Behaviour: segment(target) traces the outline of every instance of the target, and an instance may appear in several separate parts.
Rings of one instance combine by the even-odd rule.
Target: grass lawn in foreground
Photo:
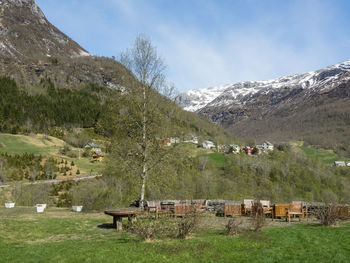
[[[101,213],[81,214],[71,212],[67,209],[50,208],[42,214],[36,214],[33,208],[18,208],[10,209],[0,208],[0,262],[318,262],[349,262],[350,254],[350,222],[346,222],[334,227],[323,227],[316,225],[306,225],[298,224],[290,226],[286,222],[284,227],[270,227],[257,234],[249,232],[236,236],[226,236],[222,229],[214,229],[201,232],[189,239],[183,240],[166,240],[150,242],[145,242],[134,236],[124,232],[119,233],[114,229],[106,227],[112,222],[112,218]]]

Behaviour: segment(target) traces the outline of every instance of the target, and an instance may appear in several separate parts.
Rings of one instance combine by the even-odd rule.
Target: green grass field
[[[6,152],[10,154],[22,154],[26,152],[28,153],[32,153],[36,155],[40,155],[46,156],[51,155],[59,150],[63,146],[63,142],[57,139],[52,137],[48,137],[48,139],[44,139],[44,136],[40,135],[30,136],[18,135],[4,134],[0,134],[0,141],[3,147],[0,147],[0,152]]]
[[[250,232],[236,236],[226,236],[223,230],[218,229],[199,232],[189,239],[183,240],[170,239],[145,242],[136,237],[125,232],[117,232],[114,228],[107,227],[111,224],[112,218],[101,213],[87,214],[83,213],[79,214],[71,212],[67,209],[50,208],[42,214],[36,214],[33,208],[18,208],[10,209],[0,208],[0,262],[316,262],[349,262],[350,254],[350,222],[346,222],[334,227],[322,227],[317,225],[297,224],[291,226],[283,221],[284,227],[270,227],[257,234]]]
[[[225,158],[225,154],[221,153],[210,153],[209,155],[208,153],[209,160],[210,160],[214,163],[217,168],[222,168],[224,166]]]
[[[53,157],[57,159],[63,159],[69,162],[74,161],[81,173],[81,175],[87,175],[91,173],[102,173],[104,166],[103,162],[96,162],[94,163],[90,162],[89,158],[70,158],[66,156],[61,155],[59,152],[63,147],[65,143],[61,140],[50,136],[45,137],[44,135],[33,135],[29,136],[23,135],[1,134],[0,132],[0,153],[16,154],[31,153],[37,155],[41,155],[44,157]],[[78,157],[78,149],[73,149],[76,154]]]
[[[335,153],[331,150],[316,149],[314,148],[303,146],[297,146],[310,158],[312,158],[317,160],[326,164],[330,164],[334,163],[334,161],[344,160],[346,159],[341,158]]]

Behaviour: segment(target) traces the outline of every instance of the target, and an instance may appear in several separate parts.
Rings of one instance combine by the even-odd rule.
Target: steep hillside
[[[123,75],[127,74],[127,70],[117,62],[111,59],[92,56],[83,48],[69,37],[63,33],[50,23],[40,9],[33,0],[4,0],[0,2],[0,74],[11,77],[20,83],[27,86],[36,86],[44,76],[53,78],[58,86],[63,87],[77,86],[81,83],[92,82],[113,88],[118,88],[122,82]]]
[[[345,62],[316,71],[266,81],[250,82],[245,82],[214,88],[190,91],[180,95],[176,100],[178,104],[188,110],[194,111],[231,130],[234,134],[243,139],[252,138],[263,140],[281,141],[294,139],[305,140],[309,143],[335,149],[339,152],[350,152],[349,138],[350,134],[349,118],[350,102],[350,60]],[[211,102],[207,98],[212,98]]]
[[[108,137],[115,136],[115,131],[110,126],[110,122],[119,110],[125,110],[131,105],[126,105],[123,96],[129,96],[127,90],[133,78],[128,70],[117,61],[107,58],[102,58],[91,55],[83,48],[50,23],[37,5],[34,0],[1,0],[0,5],[0,120],[0,131],[9,133],[50,132],[58,127],[68,130],[74,127],[93,128],[96,133]],[[194,114],[185,112],[169,100],[155,92],[152,96],[152,103],[159,106],[155,109],[163,119],[162,124],[159,128],[159,137],[170,136],[185,137],[190,134],[194,134],[203,139],[212,139],[229,137],[222,129],[200,118]]]
[[[1,42],[1,51],[3,58],[16,59],[20,62],[43,56],[51,57],[52,56],[89,56],[89,53],[67,36],[61,32],[48,21],[40,9],[35,3],[34,0],[5,0],[1,2],[1,8],[0,12],[1,18],[0,22]]]

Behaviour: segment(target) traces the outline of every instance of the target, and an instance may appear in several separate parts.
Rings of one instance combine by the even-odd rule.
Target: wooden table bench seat
[[[122,219],[123,217],[127,217],[129,221],[133,220],[140,211],[139,209],[134,209],[126,208],[128,209],[124,209],[108,210],[104,212],[107,215],[113,216],[113,227],[117,229],[118,230],[122,230],[123,228],[122,223]]]

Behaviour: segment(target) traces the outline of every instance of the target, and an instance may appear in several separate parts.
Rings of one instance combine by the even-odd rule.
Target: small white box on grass
[[[5,207],[8,208],[14,208],[15,204],[16,203],[5,203]]]
[[[83,207],[84,206],[72,206],[73,211],[77,212],[81,212]]]
[[[38,204],[35,206],[36,210],[37,213],[41,213],[44,212],[45,208],[46,208],[46,204]]]

